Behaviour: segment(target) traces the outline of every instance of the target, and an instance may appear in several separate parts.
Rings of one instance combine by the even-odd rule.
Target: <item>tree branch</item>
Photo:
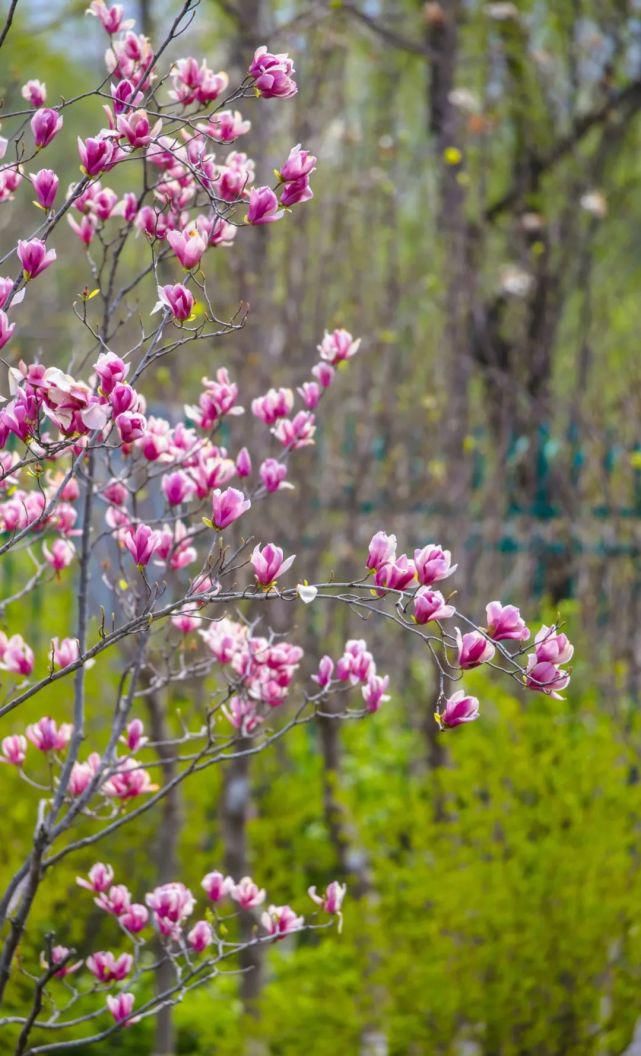
[[[606,103],[576,119],[571,130],[557,141],[549,151],[538,157],[534,156],[532,166],[533,180],[529,190],[533,191],[538,188],[543,177],[559,162],[572,152],[592,130],[608,121],[616,111],[628,107],[632,113],[641,108],[641,79],[637,79],[611,97]],[[513,184],[509,190],[486,208],[484,214],[485,221],[492,222],[517,203],[522,196],[523,190],[521,185]]]

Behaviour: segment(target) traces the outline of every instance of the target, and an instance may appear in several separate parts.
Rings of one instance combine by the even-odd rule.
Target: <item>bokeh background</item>
[[[311,576],[353,574],[374,530],[396,531],[402,550],[436,540],[454,551],[461,606],[480,622],[491,599],[517,603],[530,623],[562,618],[576,647],[573,680],[564,702],[526,694],[473,671],[465,685],[481,699],[482,721],[442,738],[433,721],[436,681],[427,655],[350,617],[311,608],[291,629],[289,610],[274,613],[277,626],[306,647],[310,671],[321,652],[339,652],[345,637],[367,635],[392,683],[393,699],[365,724],[322,723],[294,731],[276,750],[189,785],[100,853],[141,889],[177,875],[194,885],[212,867],[254,875],[278,901],[304,906],[307,886],[337,877],[349,883],[344,932],[282,943],[164,1015],[157,1030],[149,1020],[104,1044],[114,1056],[620,1056],[631,1056],[641,1012],[640,750],[641,604],[641,4],[636,0],[439,0],[202,0],[195,25],[179,46],[239,78],[259,43],[295,55],[300,89],[295,100],[244,105],[254,129],[243,145],[255,159],[261,184],[298,141],[319,156],[314,201],[285,223],[244,233],[234,248],[209,254],[207,269],[220,315],[231,315],[242,300],[252,307],[243,332],[159,368],[146,394],[178,417],[204,375],[227,363],[247,397],[307,373],[324,328],[340,325],[363,337],[363,350],[324,401],[317,444],[295,463],[296,491],[266,511],[260,530],[300,556]],[[51,101],[94,84],[102,67],[103,37],[81,2],[24,0],[0,74],[0,92],[13,102],[28,76],[46,80]],[[49,271],[38,318],[24,319],[11,353],[64,365],[81,355],[84,338],[69,306],[90,275],[73,233],[59,231],[53,243],[76,264]],[[75,876],[94,861],[80,853],[47,882],[24,958],[48,929],[81,948],[109,948],[100,913],[70,917]],[[0,862],[7,872],[31,839],[33,806],[14,775],[7,775]],[[35,648],[66,632],[74,591],[33,592],[26,636]],[[194,684],[148,701],[148,723],[170,722],[208,690]],[[104,731],[118,669],[90,672],[97,735]],[[145,0],[130,10],[153,39],[178,6],[173,0]],[[34,223],[26,188],[0,218],[3,245]],[[88,98],[64,116],[68,131],[92,135],[103,122],[98,100]],[[21,577],[21,559],[7,556],[0,572],[4,595]],[[68,133],[49,148],[47,165],[65,168]],[[64,716],[64,689],[50,688],[50,709]]]

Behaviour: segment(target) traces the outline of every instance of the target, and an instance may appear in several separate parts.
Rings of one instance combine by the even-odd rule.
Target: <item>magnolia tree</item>
[[[236,144],[251,129],[239,105],[282,106],[297,90],[292,58],[258,47],[239,85],[198,58],[165,56],[193,20],[197,0],[187,0],[156,49],[116,7],[94,0],[87,14],[98,19],[107,35],[106,74],[100,84],[79,98],[95,97],[96,134],[69,144],[69,172],[45,168],[47,147],[64,134],[67,114],[78,98],[56,102],[37,78],[24,83],[20,108],[5,108],[0,146],[0,200],[8,211],[21,196],[35,197],[32,227],[0,256],[0,334],[9,391],[0,411],[0,557],[21,550],[25,581],[0,603],[7,627],[0,635],[2,762],[18,770],[32,809],[33,839],[29,854],[6,883],[1,903],[0,995],[15,976],[27,1006],[1,1023],[13,1026],[16,1054],[53,1052],[98,1041],[204,986],[244,949],[342,919],[343,877],[311,895],[309,907],[271,904],[258,878],[225,876],[215,862],[203,861],[201,891],[191,891],[179,877],[148,892],[101,860],[78,879],[88,914],[96,906],[112,920],[112,949],[71,949],[62,919],[55,935],[35,935],[30,920],[43,878],[70,854],[95,845],[97,858],[108,858],[123,827],[212,766],[267,750],[295,726],[321,716],[335,720],[372,717],[388,699],[389,681],[360,637],[346,641],[342,654],[311,659],[309,682],[299,676],[303,649],[269,629],[269,604],[348,606],[356,615],[382,620],[390,633],[419,638],[437,666],[441,685],[435,720],[443,731],[478,719],[479,703],[460,684],[465,670],[487,664],[531,689],[556,696],[567,684],[572,647],[557,627],[542,627],[529,648],[530,631],[515,607],[491,601],[482,627],[458,611],[443,585],[457,570],[446,548],[418,539],[412,557],[397,553],[397,538],[380,530],[347,582],[317,582],[302,553],[285,555],[279,544],[256,537],[255,507],[280,500],[301,450],[314,442],[317,409],[361,344],[344,328],[323,335],[307,379],[241,397],[264,429],[259,454],[251,448],[237,386],[224,365],[193,394],[180,421],[147,413],[144,389],[160,359],[243,326],[241,317],[221,321],[214,309],[206,278],[208,257],[232,246],[247,226],[296,221],[296,210],[313,197],[309,182],[318,160],[300,145],[294,146],[270,185],[257,184],[253,162]],[[64,220],[80,240],[69,260],[85,290],[72,306],[78,319],[77,345],[69,363],[17,362],[10,354],[27,312],[33,318],[52,271],[66,265],[56,257],[56,234]],[[206,704],[161,747],[174,766],[168,779],[137,711],[148,693],[196,679],[207,680]],[[76,609],[67,635],[34,656],[23,601],[36,586],[64,584],[73,580]],[[121,675],[113,694],[110,729],[94,743],[85,672],[104,656]],[[67,709],[29,723],[21,717],[23,706],[64,679]],[[152,998],[136,997],[160,962],[170,966],[169,983]],[[123,275],[124,248],[136,237],[146,256],[134,278]],[[113,598],[110,617],[92,598],[91,585],[102,579]],[[228,918],[248,914],[254,925],[234,942]],[[17,951],[25,933],[42,955],[31,963]],[[130,188],[117,195],[107,183],[116,169]],[[152,278],[158,294],[141,308],[137,298]],[[131,343],[122,320],[143,320]],[[224,422],[229,447],[217,441]],[[14,5],[0,38],[5,44]]]

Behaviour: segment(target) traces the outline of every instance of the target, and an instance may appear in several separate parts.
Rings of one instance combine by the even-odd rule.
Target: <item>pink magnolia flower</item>
[[[46,85],[41,81],[34,79],[29,79],[21,88],[21,96],[35,108],[42,107],[46,101]]]
[[[70,740],[73,730],[72,725],[64,723],[58,726],[54,719],[47,717],[42,717],[37,723],[27,726],[26,735],[33,745],[39,750],[44,752],[65,750]]]
[[[322,361],[313,367],[311,373],[317,380],[322,387],[326,389],[330,386],[335,376],[335,368],[329,363]]]
[[[0,277],[0,309],[6,306],[13,289],[15,279],[7,277]],[[15,306],[23,300],[25,295],[25,290],[23,289],[14,294],[12,299],[11,304]]]
[[[95,893],[100,894],[106,892],[113,882],[114,875],[114,871],[111,866],[100,862],[94,864],[89,871],[88,876],[88,881],[80,877],[76,877],[76,883],[80,886]]]
[[[12,673],[27,676],[32,673],[34,666],[34,654],[30,647],[19,634],[15,634],[8,639],[4,647],[1,667],[6,670]]]
[[[395,561],[396,557],[396,552],[397,540],[395,535],[388,535],[382,531],[378,531],[372,538],[369,544],[366,566],[370,570],[375,571],[386,564]]]
[[[124,20],[124,10],[121,4],[115,4],[109,7],[104,0],[92,0],[86,13],[97,17],[108,34],[114,35],[121,31],[132,27],[134,24],[134,20]]]
[[[248,71],[250,76],[254,79],[257,92],[265,98],[289,98],[296,94],[297,88],[292,76],[295,72],[293,62],[286,53],[274,54],[269,52],[266,46],[261,46],[256,51]]]
[[[374,579],[376,586],[403,591],[415,578],[416,572],[415,563],[408,559],[406,554],[402,554],[397,558],[382,565],[376,569]]]
[[[117,84],[112,83],[110,88],[113,104],[113,110],[116,115],[120,115],[135,106],[139,105],[143,100],[143,94],[137,91],[136,87],[131,81],[126,78],[122,78]],[[110,129],[114,127],[114,123],[112,119],[109,120]]]
[[[182,882],[174,882],[158,886],[145,897],[146,905],[151,909],[154,916],[154,920],[161,934],[174,937],[178,934],[178,927],[184,919],[192,913],[195,905],[195,900],[190,890]]]
[[[141,109],[136,111],[128,111],[119,115],[116,119],[116,127],[118,131],[127,141],[132,148],[136,149],[148,146],[154,136],[160,132],[162,125],[161,120],[157,121],[153,127],[145,110]]]
[[[137,903],[132,903],[119,917],[119,922],[126,931],[131,934],[137,934],[144,929],[147,924],[149,917],[148,911],[145,906]]]
[[[251,506],[251,501],[245,498],[244,494],[238,490],[230,487],[224,490],[215,489],[212,498],[212,523],[215,528],[222,531],[246,512]]]
[[[114,386],[112,391],[109,395],[109,402],[116,417],[128,412],[134,412],[138,409],[139,401],[138,395],[134,389],[129,384],[117,382]]]
[[[128,953],[123,953],[117,959],[111,951],[97,951],[86,959],[85,963],[90,972],[102,983],[110,983],[116,981],[122,981],[129,973],[133,966],[133,957]]]
[[[68,215],[67,220],[70,226],[82,243],[86,246],[91,244],[96,233],[97,227],[97,220],[93,213],[82,217],[79,224],[72,216]]]
[[[204,59],[200,65],[194,57],[188,57],[177,60],[171,72],[174,90],[169,93],[171,98],[185,106],[197,101],[203,103],[214,101],[228,85],[229,79],[226,73],[222,72],[215,74],[208,67]]]
[[[61,965],[60,969],[54,972],[55,977],[62,978],[74,973],[81,967],[83,962],[79,961],[73,964],[69,964],[68,959],[72,951],[68,948],[61,945],[56,945],[51,950],[50,958],[44,952],[41,952],[40,959],[41,966],[46,969],[51,968],[57,965]]]
[[[167,231],[167,240],[179,261],[185,270],[190,270],[198,265],[207,247],[197,228],[193,226],[182,231]]]
[[[95,176],[112,168],[122,156],[115,137],[110,134],[100,134],[96,137],[89,137],[84,141],[77,136],[78,151],[82,170],[89,176]]]
[[[209,923],[204,920],[199,920],[187,934],[187,941],[190,947],[196,952],[202,952],[213,943],[213,931]]]
[[[75,548],[73,543],[69,540],[62,538],[56,538],[50,548],[46,542],[42,545],[43,554],[46,560],[57,573],[70,565],[75,556]]]
[[[322,341],[318,348],[322,359],[333,367],[351,358],[357,353],[362,339],[354,339],[346,329],[336,329],[330,333],[326,331]]]
[[[359,682],[366,683],[372,674],[375,674],[375,664],[371,653],[367,649],[365,639],[353,639],[346,642],[344,652],[336,665],[336,677],[341,681],[348,681],[354,684]]]
[[[228,706],[223,705],[222,712],[234,728],[240,731],[243,736],[248,737],[255,732],[263,721],[256,709],[256,702],[245,697],[233,696],[230,701]]]
[[[480,631],[472,631],[462,635],[457,627],[456,637],[458,652],[457,660],[458,666],[464,669],[470,669],[492,660],[495,654],[495,647]]]
[[[312,676],[312,680],[316,682],[321,688],[325,688],[330,684],[334,670],[334,663],[332,659],[329,655],[324,655],[319,662],[317,674]]]
[[[8,763],[15,766],[21,767],[25,761],[27,748],[28,747],[26,738],[22,735],[9,735],[2,740],[0,747],[2,754],[0,757],[0,763]]]
[[[68,215],[67,220],[72,230],[77,234],[79,239],[84,245],[89,246],[92,244],[98,226],[98,222],[92,212],[86,216],[83,216],[79,224],[74,220],[73,216]]]
[[[135,219],[137,211],[137,195],[133,192],[125,192],[122,198],[113,211],[113,215],[122,215],[124,219],[127,223],[132,223]]]
[[[254,399],[251,406],[252,413],[266,424],[271,425],[275,424],[279,418],[287,417],[293,408],[294,402],[294,396],[291,389],[282,387],[277,390],[273,388],[263,395]]]
[[[96,190],[99,184],[94,184],[93,187],[94,194],[89,206],[99,219],[103,222],[110,218],[115,211],[118,201],[117,194],[112,190],[108,188],[103,188]]]
[[[278,906],[270,905],[267,911],[261,915],[261,923],[267,932],[276,939],[282,939],[287,935],[302,929],[304,925],[304,917],[296,915],[295,911],[288,906]]]
[[[98,753],[92,753],[86,762],[75,762],[72,768],[69,781],[68,790],[69,794],[73,797],[82,795],[90,785],[94,778],[100,766],[101,759]]]
[[[441,592],[431,590],[427,587],[419,587],[413,599],[414,617],[417,624],[422,625],[434,620],[441,620],[453,616],[456,610],[454,606],[446,604]]]
[[[41,169],[31,177],[32,184],[38,201],[45,209],[49,209],[53,206],[59,186],[59,178],[53,170],[49,169]]]
[[[197,550],[189,544],[190,537],[185,526],[181,521],[176,521],[173,531],[168,525],[164,525],[162,530],[159,534],[159,543],[156,550],[158,558],[157,564],[168,563],[172,569],[179,570],[191,564],[197,557]]]
[[[278,210],[279,203],[275,193],[267,185],[250,189],[249,206],[246,218],[247,223],[254,225],[260,225],[275,222],[284,216],[283,210]]]
[[[249,198],[249,187],[254,179],[254,163],[245,153],[232,151],[227,157],[226,164],[218,170],[218,177],[214,183],[214,188],[219,197],[228,202],[235,202]],[[210,236],[210,240],[213,235],[213,227]]]
[[[63,473],[56,473],[48,477],[48,494],[54,494],[59,493],[60,498],[67,502],[74,502],[79,498],[80,492],[80,488],[77,480],[73,477],[65,481]]]
[[[180,505],[190,499],[194,493],[195,489],[194,483],[184,471],[179,470],[163,476],[161,482],[161,487],[169,505]]]
[[[492,601],[486,605],[487,633],[494,641],[509,640],[526,641],[530,636],[530,632],[521,616],[518,608],[511,605],[504,606],[498,601]]]
[[[421,549],[415,550],[414,557],[419,583],[429,586],[452,575],[456,569],[458,565],[451,565],[451,553],[434,544],[429,544]]]
[[[211,116],[207,124],[199,125],[199,129],[216,142],[223,143],[230,143],[242,135],[246,134],[251,128],[251,122],[244,119],[239,111],[225,110]]]
[[[144,415],[134,412],[125,412],[118,415],[115,420],[123,444],[130,444],[146,435],[147,421]]]
[[[295,554],[284,560],[283,549],[271,543],[262,548],[258,545],[254,548],[250,561],[254,570],[256,580],[261,587],[270,587],[275,583],[278,577],[284,574],[291,566],[295,559]]]
[[[299,179],[288,182],[283,186],[280,198],[280,203],[283,208],[290,208],[297,204],[301,204],[312,199],[314,195],[309,182],[309,177],[305,176]]]
[[[289,182],[298,180],[303,177],[310,175],[314,170],[318,159],[308,151],[302,148],[300,143],[291,149],[287,160],[281,169],[279,174],[282,182]]]
[[[139,569],[146,566],[155,552],[159,541],[159,533],[144,524],[138,524],[135,529],[129,528],[125,529],[124,543]]]
[[[128,490],[126,484],[122,481],[114,479],[103,489],[102,493],[107,500],[117,506],[123,506],[127,502],[128,494]]]
[[[152,782],[148,771],[143,768],[134,758],[130,757],[119,764],[117,769],[103,784],[101,788],[102,793],[106,796],[124,801],[146,794],[152,793],[158,789],[158,785]]]
[[[135,225],[138,230],[142,231],[150,238],[165,238],[167,231],[167,219],[158,209],[148,205],[141,208],[137,214],[135,221]]]
[[[0,202],[12,200],[14,191],[19,187],[23,177],[18,167],[6,167],[0,169]],[[0,137],[0,153],[5,154],[8,142],[5,138]]]
[[[538,661],[547,661],[554,664],[564,664],[571,660],[575,649],[565,634],[556,631],[556,627],[543,625],[535,637],[535,651]]]
[[[50,653],[55,667],[62,669],[68,666],[78,660],[80,654],[79,649],[79,644],[77,639],[66,638],[59,640],[57,636],[51,639]]]
[[[247,448],[243,446],[238,453],[235,465],[237,475],[242,478],[248,477],[252,472],[252,463],[250,454]]]
[[[367,682],[362,688],[361,692],[366,706],[366,710],[371,713],[378,711],[381,704],[391,699],[385,692],[389,684],[389,676],[379,676],[375,674],[370,674]]]
[[[284,463],[272,458],[268,458],[263,462],[259,468],[259,472],[263,486],[264,486],[269,494],[284,488],[294,488],[291,484],[286,481],[287,473],[287,467]]]
[[[31,120],[31,127],[37,149],[41,149],[47,146],[55,137],[63,126],[63,117],[55,110],[47,107],[36,110]]]
[[[238,883],[233,886],[230,893],[233,900],[237,902],[243,909],[250,909],[262,904],[265,898],[265,890],[257,887],[250,877],[243,877]]]
[[[6,345],[10,339],[15,329],[16,323],[10,323],[6,311],[0,310],[0,349]]]
[[[555,699],[562,700],[561,691],[565,689],[570,681],[570,675],[549,661],[539,659],[538,654],[529,654],[525,678],[525,685],[531,690],[544,693]]]
[[[135,719],[128,723],[125,733],[120,737],[120,741],[125,744],[129,751],[135,751],[142,747],[147,743],[148,739],[144,734],[144,725],[140,719]]]
[[[162,287],[158,286],[158,293],[159,299],[153,311],[160,310],[163,306],[169,310],[177,321],[182,322],[186,321],[191,316],[194,305],[194,298],[190,290],[182,284],[179,283],[174,285],[167,285]]]
[[[281,418],[271,431],[284,447],[294,449],[309,445],[314,443],[315,425],[315,416],[308,411],[300,410],[293,419]]]
[[[327,913],[333,915],[341,916],[341,911],[342,905],[347,889],[347,885],[341,884],[337,881],[333,881],[327,885],[325,892],[318,896],[316,887],[312,886],[308,889],[308,893],[311,899]]]
[[[450,728],[476,720],[479,716],[479,703],[477,698],[467,695],[464,690],[459,690],[446,700],[443,710],[435,712],[435,718],[441,729]]]
[[[302,386],[298,387],[297,390],[306,408],[310,410],[315,409],[319,402],[322,394],[321,388],[319,384],[315,382],[305,382]]]
[[[237,406],[238,390],[237,384],[231,381],[226,368],[221,368],[217,371],[216,379],[203,378],[204,389],[199,399],[199,407],[185,406],[186,413],[203,429],[210,429],[220,417],[227,415],[239,415],[244,413],[244,408]]]
[[[201,884],[211,902],[218,902],[231,893],[234,883],[233,879],[229,876],[225,877],[221,872],[213,871],[205,875],[201,882]]]
[[[129,1026],[136,1022],[138,1017],[131,1016],[134,1004],[134,994],[127,992],[114,995],[109,995],[106,1000],[107,1006],[113,1017],[116,1023],[124,1023]]]
[[[17,255],[22,265],[24,278],[28,280],[35,278],[50,266],[56,259],[56,251],[52,249],[47,251],[45,243],[39,239],[33,239],[29,241],[19,240],[17,250]]]
[[[217,217],[211,226],[208,242],[209,246],[217,246],[228,247],[232,245],[237,233],[237,227],[226,221],[220,217]]]

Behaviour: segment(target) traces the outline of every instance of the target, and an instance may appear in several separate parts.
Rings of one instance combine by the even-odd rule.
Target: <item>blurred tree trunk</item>
[[[176,881],[179,872],[178,859],[178,844],[181,822],[179,796],[177,786],[167,794],[160,805],[160,817],[155,839],[156,872],[159,884]],[[151,739],[157,743],[156,752],[161,765],[162,783],[166,784],[174,778],[176,771],[173,759],[174,749],[161,743],[169,739],[165,707],[159,692],[148,693],[147,702]],[[175,1056],[176,1037],[173,1021],[173,1009],[170,1004],[160,1008],[155,1023],[154,1056]],[[156,993],[162,993],[175,983],[175,973],[171,960],[163,956],[156,972]]]
[[[443,364],[441,369],[445,382],[443,434],[447,473],[448,508],[457,510],[457,515],[464,521],[469,499],[469,462],[466,451],[466,441],[469,431],[469,388],[472,370],[470,339],[470,319],[474,295],[474,274],[470,264],[470,233],[465,213],[465,189],[462,174],[463,155],[460,161],[451,153],[459,145],[458,113],[451,100],[451,93],[455,86],[459,59],[459,32],[464,10],[461,0],[442,0],[441,4],[427,4],[427,104],[428,128],[435,144],[439,177],[438,225],[441,249],[442,280],[444,288]],[[462,526],[462,538],[467,537],[467,529]]]
[[[247,836],[247,825],[251,803],[250,766],[250,756],[242,753],[252,742],[240,739],[235,745],[236,756],[225,764],[224,770],[220,820],[224,851],[226,872],[237,881],[250,873]],[[252,1015],[257,1015],[256,1005],[262,985],[263,946],[255,946],[241,951],[239,958],[242,971],[240,978],[240,993],[245,1011]],[[253,912],[241,912],[240,927],[240,941],[248,941],[253,935],[255,920]]]
[[[142,33],[153,41],[154,24],[153,13],[153,0],[139,0],[140,22],[140,28]]]

